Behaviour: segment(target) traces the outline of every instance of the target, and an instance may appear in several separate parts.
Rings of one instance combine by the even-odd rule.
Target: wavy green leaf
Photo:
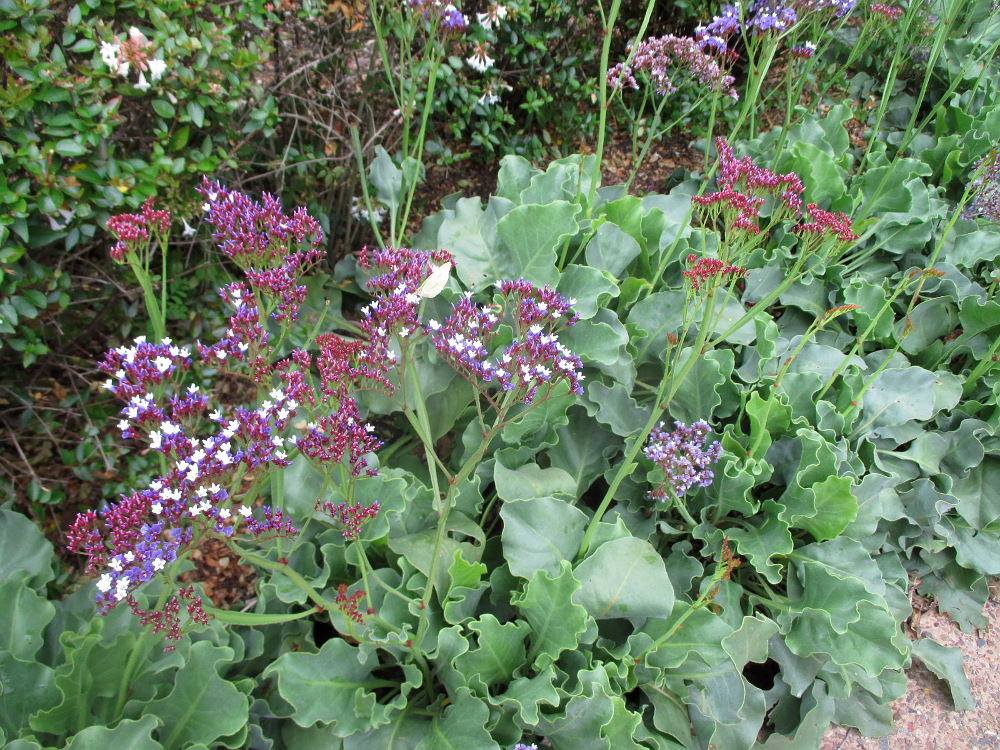
[[[674,602],[673,589],[662,558],[649,543],[634,537],[608,541],[575,567],[574,574],[581,584],[581,589],[574,598],[594,619],[647,617],[666,618],[670,616]]]

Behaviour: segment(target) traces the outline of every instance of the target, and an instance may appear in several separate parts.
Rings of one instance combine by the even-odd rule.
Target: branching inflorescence
[[[680,77],[686,77],[712,91],[724,92],[734,99],[739,99],[738,94],[732,86],[734,79],[731,75],[726,74],[715,59],[704,51],[701,44],[693,38],[668,35],[658,38],[652,38],[639,43],[628,63],[623,62],[610,69],[607,75],[608,85],[614,89],[629,88],[638,89],[639,85],[635,77],[636,72],[648,75],[657,92],[662,95],[673,94],[679,88],[675,82]]]
[[[506,305],[496,309],[477,306],[468,293],[455,303],[451,315],[442,323],[432,319],[426,327],[440,356],[459,371],[484,395],[488,396],[489,386],[494,382],[514,400],[531,404],[541,388],[545,399],[559,382],[566,382],[571,392],[582,393],[582,361],[559,341],[559,331],[574,324],[578,318],[570,312],[575,300],[563,297],[548,287],[538,288],[521,278],[516,281],[497,281],[497,288]],[[515,332],[513,342],[494,356],[491,345],[496,336],[500,318],[498,312],[508,312]]]
[[[721,457],[721,444],[716,441],[706,449],[704,444],[711,427],[703,421],[698,421],[689,426],[681,422],[675,422],[673,431],[668,431],[662,422],[651,431],[645,453],[646,457],[664,472],[664,480],[649,494],[650,498],[665,502],[681,497],[693,486],[705,487],[711,484],[715,474],[708,467]]]

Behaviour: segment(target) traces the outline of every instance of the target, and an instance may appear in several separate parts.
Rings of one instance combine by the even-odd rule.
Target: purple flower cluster
[[[131,594],[177,559],[182,549],[209,533],[232,538],[237,532],[259,540],[294,536],[296,530],[277,508],[255,509],[234,499],[244,491],[243,481],[259,479],[272,471],[290,465],[295,451],[320,462],[348,461],[355,475],[369,470],[363,456],[381,446],[350,395],[361,379],[389,386],[376,355],[388,345],[383,340],[371,351],[355,345],[342,350],[356,360],[350,368],[336,362],[339,350],[329,342],[320,351],[322,388],[318,390],[312,384],[312,358],[300,349],[277,362],[257,305],[263,296],[275,305],[277,320],[293,320],[304,289],[296,283],[309,265],[323,254],[319,249],[298,252],[297,247],[309,236],[321,236],[314,221],[300,211],[285,217],[276,200],[266,195],[262,205],[207,181],[202,188],[210,202],[206,205],[224,252],[245,269],[250,283],[231,283],[219,291],[223,299],[234,308],[225,334],[214,344],[197,343],[202,364],[257,384],[259,404],[215,409],[199,385],[181,386],[180,379],[194,367],[190,350],[165,339],[156,345],[141,337],[132,344],[108,351],[100,368],[110,377],[104,386],[124,403],[118,425],[123,438],[139,438],[167,458],[165,473],[144,489],[133,491],[100,513],[90,511],[80,514],[67,535],[68,548],[88,555],[88,574],[98,575],[98,602],[105,613],[124,600],[146,621],[160,623],[169,633],[176,633],[176,617],[180,605],[176,598],[159,614],[141,611]],[[308,423],[303,433],[291,432],[292,420],[305,410]],[[400,282],[407,291],[423,279]],[[370,316],[369,324],[376,328],[381,320]]]
[[[439,0],[407,0],[407,4],[413,12],[420,14],[433,23],[438,23],[441,29],[453,33],[462,33],[468,28],[468,19],[451,3],[446,3]]]
[[[99,366],[102,371],[110,376],[103,386],[123,400],[129,400],[170,379],[178,370],[185,371],[191,366],[190,352],[187,347],[178,347],[169,339],[163,339],[160,344],[149,343],[144,336],[137,337],[131,347],[122,346],[107,352],[104,360]]]
[[[648,75],[659,94],[666,95],[674,93],[678,87],[674,82],[677,72],[687,76],[713,91],[725,91],[732,99],[739,99],[738,94],[732,86],[735,78],[724,73],[716,60],[702,49],[702,44],[692,38],[668,35],[658,38],[650,38],[638,44],[629,64],[620,63],[610,70],[607,76],[608,84],[614,89],[629,87],[634,89],[638,88],[634,73],[641,71]]]
[[[265,192],[260,203],[239,192],[230,190],[205,178],[199,189],[207,201],[204,205],[208,222],[214,226],[213,237],[222,252],[242,269],[255,292],[274,307],[273,318],[279,322],[295,322],[299,306],[305,299],[308,290],[296,282],[326,253],[318,248],[323,239],[322,227],[300,207],[289,217],[283,213],[280,200]],[[298,249],[308,241],[310,247],[303,252]]]
[[[972,192],[972,197],[963,210],[962,217],[970,221],[981,220],[1000,224],[1000,159],[997,155],[997,150],[993,149],[988,156],[975,163],[975,178],[969,183],[969,188]]]
[[[735,5],[726,5],[722,13],[714,18],[712,22],[696,29],[695,40],[706,50],[720,55],[731,52],[729,39],[735,34],[742,32],[760,36],[772,32],[781,33],[790,29],[801,19],[807,15],[833,11],[834,17],[841,18],[853,9],[856,0],[755,0],[750,5],[745,16],[741,19],[739,8]]]
[[[492,343],[496,336],[502,310],[477,306],[466,293],[454,306],[451,315],[442,323],[431,319],[426,328],[440,356],[457,370],[488,398],[487,389],[494,380],[504,392],[515,392],[517,398],[528,405],[534,401],[540,388],[545,387],[545,398],[558,382],[566,381],[573,393],[582,393],[582,360],[571,352],[559,340],[557,332],[576,322],[578,316],[570,313],[575,300],[563,297],[548,287],[538,288],[523,279],[515,281],[497,281],[498,292],[504,297],[514,330],[514,340],[497,356],[493,356]]]
[[[714,474],[709,468],[710,464],[719,460],[722,448],[719,442],[714,442],[705,450],[704,443],[711,429],[705,421],[698,421],[688,426],[681,422],[674,422],[674,431],[668,432],[662,422],[651,431],[645,453],[646,457],[655,463],[665,474],[665,480],[648,494],[650,498],[665,502],[673,496],[682,497],[687,490],[694,486],[708,487],[714,479]]]

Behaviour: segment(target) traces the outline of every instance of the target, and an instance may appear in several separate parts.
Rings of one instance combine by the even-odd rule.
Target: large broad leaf
[[[802,428],[797,431],[797,440],[783,440],[774,447],[792,446],[801,453],[793,475],[786,477],[788,487],[778,501],[786,507],[779,517],[790,526],[807,530],[818,542],[838,536],[857,516],[857,501],[851,492],[852,480],[848,477],[837,477],[837,458],[828,442],[816,432]]]
[[[520,203],[521,194],[529,185],[532,179],[536,174],[540,174],[539,170],[533,167],[528,160],[523,157],[515,155],[508,155],[501,159],[497,180],[496,195],[507,199],[514,203]]]
[[[623,326],[612,312],[601,309],[593,319],[580,321],[560,335],[561,343],[580,357],[586,363],[598,363],[606,365],[614,365],[622,355],[623,348],[628,342],[628,336]]]
[[[589,266],[606,272],[615,277],[620,276],[632,260],[640,254],[641,248],[638,242],[614,223],[607,222],[600,225],[594,235],[587,244],[586,251],[586,259]]]
[[[544,205],[528,204],[515,207],[496,223],[497,236],[509,251],[514,273],[535,284],[555,287],[559,279],[559,273],[556,267],[557,254],[562,248],[564,241],[577,233],[580,207],[569,202],[560,200]]]
[[[490,689],[499,684],[509,682],[517,671],[523,667],[526,655],[525,641],[531,632],[527,622],[520,620],[501,624],[492,614],[486,614],[477,620],[467,623],[467,627],[476,634],[478,644],[453,660],[454,666],[469,682],[479,697],[486,698],[490,696]]]
[[[574,265],[570,265],[561,273],[557,289],[565,297],[576,300],[572,310],[583,320],[591,319],[600,309],[604,309],[611,299],[618,297],[619,289],[616,280],[608,273],[589,266]]]
[[[667,347],[667,335],[678,331],[683,321],[683,312],[685,301],[685,294],[679,290],[671,290],[653,294],[635,304],[629,312],[627,323],[634,325],[645,336],[632,338],[637,347],[636,363],[640,364],[649,359],[662,361]]]
[[[158,738],[166,750],[171,750],[192,744],[208,744],[219,738],[234,734],[244,727],[248,720],[249,700],[235,685],[219,676],[220,663],[232,662],[233,653],[232,649],[216,647],[206,640],[192,644],[186,664],[178,671],[173,690],[163,698],[152,701],[145,706],[144,715],[154,715],[164,723]]]
[[[613,720],[615,713],[615,707],[606,689],[599,684],[591,683],[587,692],[581,695],[573,695],[565,704],[565,709],[553,715],[542,715],[541,720],[534,731],[545,736],[555,750],[614,750],[604,735],[604,730]]]
[[[856,665],[875,678],[885,669],[901,669],[908,657],[907,643],[886,600],[886,583],[879,568],[858,542],[840,537],[832,541],[810,544],[792,553],[789,558],[794,575],[788,578],[789,605],[777,618],[789,650],[798,655],[827,654],[837,664],[843,666]]]
[[[780,584],[783,578],[783,563],[773,561],[773,557],[783,557],[792,551],[793,543],[788,524],[778,517],[784,507],[771,500],[765,500],[761,507],[761,512],[758,516],[740,522],[740,527],[727,530],[729,537],[735,544],[739,554],[772,584]]]
[[[673,589],[662,558],[649,543],[634,537],[627,537],[605,543],[577,566],[574,572],[582,586],[575,598],[595,619],[646,617],[666,618],[670,616],[674,601]]]
[[[55,685],[62,697],[57,705],[40,712],[32,718],[32,727],[37,731],[55,735],[75,734],[92,724],[102,723],[111,710],[121,687],[121,678],[132,650],[138,647],[135,634],[130,632],[123,633],[113,640],[106,640],[96,633],[82,635],[66,632],[60,637],[66,661],[58,667],[55,677]]]
[[[456,272],[459,278],[468,289],[481,290],[493,284],[499,279],[511,278],[517,273],[508,251],[497,244],[497,222],[514,207],[511,202],[502,198],[492,197],[484,210],[478,198],[462,198],[457,201],[455,208],[443,210],[444,217],[438,229],[436,246],[453,254],[456,259]]]
[[[923,638],[915,641],[912,648],[913,655],[927,666],[935,675],[948,683],[956,711],[975,710],[977,704],[971,693],[970,683],[963,667],[963,655],[960,649],[946,647],[928,638]]]
[[[278,693],[295,709],[291,717],[299,726],[308,727],[318,722],[330,723],[333,734],[339,737],[347,737],[355,733],[364,732],[385,721],[372,713],[376,703],[375,687],[388,687],[390,683],[375,678],[371,671],[379,665],[376,654],[363,655],[358,648],[339,638],[333,638],[325,643],[318,653],[285,653],[263,671],[263,678],[276,676]]]
[[[732,382],[734,359],[733,350],[724,349],[711,351],[699,357],[677,390],[668,407],[671,417],[688,424],[700,420],[711,422],[717,410],[724,416],[730,415],[739,404],[738,388]],[[720,408],[725,396],[726,408]]]
[[[58,700],[58,692],[53,683],[54,671],[46,665],[33,661],[20,660],[8,652],[0,651],[0,731],[6,732],[8,737],[17,737],[21,729],[26,727],[29,716],[43,707],[50,706]]]
[[[472,748],[484,750],[499,750],[499,746],[485,729],[485,725],[490,717],[489,706],[482,700],[473,696],[467,688],[460,688],[452,698],[453,702],[444,712],[443,716],[434,716],[428,736],[418,744],[416,750],[468,750]]]
[[[33,588],[42,586],[53,578],[52,565],[53,548],[38,529],[37,525],[21,514],[5,509],[0,509],[0,582],[16,578],[17,571],[23,571],[27,573],[25,584]]]
[[[545,571],[551,575],[558,575],[563,561],[573,561],[583,537],[588,518],[583,512],[564,501],[550,497],[538,497],[531,499],[504,503],[500,513],[504,523],[501,535],[504,554],[512,574],[529,579],[538,571]]]
[[[162,750],[163,746],[151,737],[151,733],[158,727],[162,725],[162,721],[156,716],[148,714],[137,720],[124,720],[112,728],[101,726],[89,727],[70,739],[65,750],[106,750],[118,748],[128,748],[128,750]]]
[[[628,388],[617,381],[610,386],[592,380],[585,387],[586,397],[591,406],[587,409],[600,422],[608,426],[615,434],[625,437],[634,434],[644,425],[648,418],[650,408],[639,406],[631,396]]]
[[[588,615],[585,609],[573,601],[575,593],[580,589],[580,583],[574,576],[570,563],[565,560],[560,563],[560,572],[554,577],[548,576],[545,571],[536,571],[521,593],[512,595],[512,603],[532,627],[531,643],[528,659],[535,670],[541,670],[555,662],[563,651],[576,649],[581,635],[587,630]]]
[[[509,709],[516,712],[524,728],[534,727],[539,721],[539,711],[543,704],[552,707],[558,706],[561,698],[559,691],[553,685],[556,675],[555,667],[551,665],[533,677],[517,677],[509,683],[505,693],[488,698],[491,704],[504,709]]]
[[[0,586],[0,601],[3,605],[0,609],[0,651],[6,651],[25,661],[32,661],[42,644],[44,630],[55,614],[55,606],[23,583],[27,572],[19,572],[14,579],[9,579]]]
[[[614,446],[619,445],[619,439],[598,425],[579,407],[573,407],[568,414],[568,423],[557,430],[559,441],[547,451],[551,467],[562,469],[569,474],[575,483],[574,499],[581,497],[595,479],[611,465],[605,455]]]
[[[949,373],[934,373],[916,366],[901,368],[887,368],[876,376],[863,397],[863,415],[873,435],[878,437],[891,435],[889,428],[901,425],[911,420],[928,420],[941,409],[953,409],[961,397],[962,388],[960,378]]]
[[[575,498],[575,483],[572,477],[562,469],[551,467],[543,470],[535,463],[527,463],[515,469],[508,469],[499,457],[494,466],[494,477],[498,496],[505,501],[546,497],[562,494],[571,499]]]

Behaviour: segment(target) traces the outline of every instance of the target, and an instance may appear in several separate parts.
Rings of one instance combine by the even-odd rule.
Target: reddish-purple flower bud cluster
[[[358,603],[366,596],[366,592],[362,590],[356,591],[348,595],[348,589],[345,583],[338,586],[338,592],[333,601],[338,604],[338,607],[349,619],[358,624],[364,624],[364,616],[358,609]]]
[[[803,184],[795,172],[779,175],[767,169],[754,165],[749,157],[736,159],[733,149],[724,138],[716,138],[716,144],[719,156],[719,175],[717,180],[721,189],[712,195],[692,198],[696,204],[717,210],[722,213],[728,230],[757,234],[761,231],[759,224],[760,210],[769,196],[775,200],[775,210],[771,213],[774,221],[789,217],[797,217],[801,214]]]
[[[318,500],[315,508],[320,509],[334,520],[340,527],[345,539],[354,539],[358,537],[362,525],[376,516],[379,510],[379,503],[375,502],[366,507],[359,504],[350,505],[344,502],[336,503],[329,501],[320,503]]]
[[[144,202],[138,214],[121,214],[110,218],[107,223],[107,229],[116,235],[118,242],[111,248],[110,255],[117,263],[124,263],[128,255],[137,252],[150,241],[150,231],[163,237],[170,229],[171,214],[167,210],[153,210],[154,198],[150,197]]]
[[[495,310],[474,305],[469,294],[462,297],[453,307],[452,313],[443,324],[432,319],[426,327],[439,354],[484,394],[494,379],[504,392],[515,391],[523,403],[532,403],[540,387],[545,386],[546,396],[557,383],[566,381],[571,392],[582,393],[582,361],[558,341],[558,331],[576,322],[578,316],[570,313],[575,300],[563,297],[548,287],[538,288],[523,279],[515,281],[498,281],[497,286],[501,295],[505,296],[515,333],[514,341],[493,359],[491,347],[500,318]]]
[[[850,217],[843,213],[832,213],[818,208],[817,204],[808,204],[807,208],[811,221],[800,224],[792,230],[801,236],[809,235],[824,237],[834,236],[839,242],[850,243],[857,241],[858,237],[852,230],[852,223]]]
[[[902,8],[885,5],[880,3],[870,5],[869,10],[873,18],[879,17],[890,22],[895,22],[902,16],[904,12]]]
[[[995,148],[990,154],[977,162],[975,166],[975,177],[970,183],[968,187],[972,193],[972,197],[962,211],[962,217],[970,221],[981,220],[1000,224],[1000,159]]]
[[[711,258],[698,258],[692,253],[687,259],[689,263],[693,264],[691,268],[683,272],[684,276],[690,283],[694,291],[698,291],[704,288],[714,288],[727,279],[734,279],[745,278],[748,269],[732,265],[727,265],[719,260]]]
[[[132,595],[127,595],[126,602],[133,614],[140,618],[140,627],[151,626],[153,634],[164,633],[166,640],[175,642],[181,639],[182,631],[179,613],[182,602],[186,602],[185,609],[191,622],[202,625],[208,624],[210,617],[204,610],[201,596],[195,596],[193,585],[179,588],[176,596],[171,597],[164,605],[162,610],[147,610],[141,607]],[[168,645],[163,651],[173,651],[176,646]]]
[[[645,453],[646,457],[659,467],[665,475],[664,481],[648,494],[650,498],[666,502],[673,496],[682,497],[687,490],[696,485],[703,487],[709,486],[715,477],[709,466],[720,459],[722,447],[718,441],[714,442],[706,450],[704,443],[710,431],[709,425],[703,421],[698,421],[688,426],[681,422],[674,422],[674,431],[668,432],[662,422],[651,431]]]
[[[674,94],[678,87],[674,80],[678,74],[688,77],[712,91],[726,92],[732,99],[739,99],[738,94],[732,86],[734,78],[724,72],[715,59],[704,51],[701,43],[692,38],[668,35],[658,38],[650,38],[638,44],[629,64],[620,63],[608,72],[608,84],[613,88],[621,88],[626,85],[632,88],[638,88],[634,73],[642,71],[647,74],[660,95]]]

